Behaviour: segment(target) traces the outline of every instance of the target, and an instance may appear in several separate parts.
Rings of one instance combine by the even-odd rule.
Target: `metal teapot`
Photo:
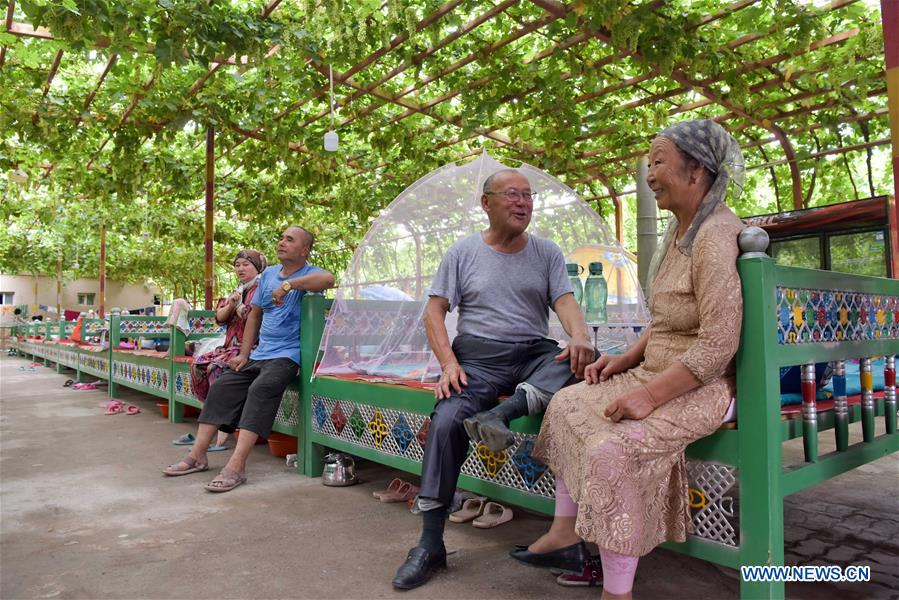
[[[322,484],[328,486],[340,487],[352,485],[358,483],[354,459],[349,455],[337,452],[326,454],[324,461],[324,466],[322,476]]]

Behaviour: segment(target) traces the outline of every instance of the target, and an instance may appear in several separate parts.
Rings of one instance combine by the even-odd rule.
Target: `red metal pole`
[[[214,128],[210,126],[207,130],[206,141],[206,171],[205,194],[205,284],[204,305],[206,310],[212,310],[213,294],[213,232],[214,222],[213,218],[214,202]]]
[[[889,115],[892,145],[892,162],[894,182],[893,196],[888,205],[889,211],[892,277],[899,278],[899,210],[896,199],[899,194],[899,3],[895,0],[881,0],[881,8],[883,31]]]
[[[101,226],[99,270],[99,313],[98,318],[105,318],[105,287],[106,282],[105,277],[106,245],[106,227],[104,222]]]

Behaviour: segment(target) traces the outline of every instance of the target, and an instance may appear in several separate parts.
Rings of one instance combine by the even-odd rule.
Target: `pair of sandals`
[[[396,478],[388,484],[387,489],[373,492],[373,496],[381,502],[386,503],[407,502],[405,503],[413,502],[418,493],[420,488],[409,482]]]
[[[140,408],[135,405],[127,404],[119,400],[112,400],[101,406],[107,408],[104,414],[108,416],[120,414],[135,415],[141,413]]]
[[[225,466],[216,477],[208,484],[204,486],[207,491],[215,493],[228,492],[241,485],[247,481],[246,475]],[[163,469],[164,475],[171,477],[177,477],[207,471],[209,467],[208,463],[201,463],[195,459],[188,455],[180,461]],[[183,466],[183,468],[177,468]]]
[[[465,523],[471,521],[474,527],[484,529],[492,528],[513,520],[514,512],[508,507],[496,502],[490,502],[484,497],[476,497],[464,501],[461,509],[449,515],[449,521],[456,523]]]

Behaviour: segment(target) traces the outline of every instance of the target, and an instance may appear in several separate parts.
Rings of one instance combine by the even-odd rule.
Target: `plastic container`
[[[296,454],[298,449],[298,441],[296,437],[283,434],[276,432],[272,432],[269,437],[268,443],[271,454],[276,457],[285,458],[290,454]]]
[[[169,406],[168,402],[157,402],[156,404],[163,418],[168,419],[169,415]]]
[[[607,283],[604,278],[603,273],[603,266],[601,262],[591,262],[589,265],[589,274],[584,289],[584,300],[585,316],[587,323],[592,324],[604,323],[607,322],[607,313],[606,308],[608,296],[608,292]]]
[[[583,294],[584,296],[583,284],[580,278],[580,275],[583,271],[583,267],[576,263],[566,263],[566,267],[569,279],[574,295],[575,299],[579,305],[583,305]]]

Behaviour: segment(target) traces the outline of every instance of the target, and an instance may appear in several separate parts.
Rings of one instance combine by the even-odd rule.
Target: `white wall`
[[[14,304],[24,304],[33,305],[40,304],[57,307],[57,283],[55,278],[0,274],[0,292],[14,292]],[[153,296],[162,292],[156,286],[145,284],[127,284],[106,280],[106,298],[105,307],[108,312],[113,306],[125,310],[145,307],[153,305]],[[98,279],[77,279],[68,281],[64,280],[59,301],[61,309],[84,311],[91,309],[98,310],[100,302]],[[79,305],[78,299],[78,293],[95,293],[95,306]]]

